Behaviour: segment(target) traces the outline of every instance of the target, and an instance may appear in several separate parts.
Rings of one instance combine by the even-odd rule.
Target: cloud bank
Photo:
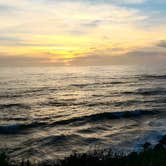
[[[136,64],[143,61],[149,63],[148,57],[152,62],[163,62],[163,58],[165,58],[166,38],[166,20],[164,16],[166,12],[164,5],[166,6],[166,2],[162,0],[155,2],[151,0],[92,0],[63,0],[59,1],[55,0],[8,0],[0,2],[0,18],[1,22],[0,31],[0,65],[11,64],[10,57],[12,61],[12,65],[17,64],[34,65],[38,64],[45,65],[96,65],[119,64]]]

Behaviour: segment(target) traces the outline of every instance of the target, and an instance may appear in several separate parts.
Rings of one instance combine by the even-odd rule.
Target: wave
[[[49,124],[53,126],[56,125],[62,125],[71,124],[77,122],[87,123],[92,122],[92,123],[95,122],[100,121],[113,119],[128,118],[133,118],[146,115],[152,115],[160,113],[160,111],[154,110],[135,110],[133,111],[114,112],[105,112],[97,114],[87,115],[89,116],[74,117],[69,119],[63,120],[58,121],[54,122],[51,124]]]
[[[60,145],[64,147],[65,145],[68,146],[69,146],[71,142],[72,146],[74,144],[87,144],[94,143],[100,141],[100,139],[99,138],[91,137],[86,137],[76,134],[70,134],[68,135],[63,134],[59,135],[54,135],[48,136],[43,138],[35,139],[35,142],[41,142],[39,143],[43,146],[58,146]]]
[[[18,98],[23,96],[19,94],[2,94],[4,95],[0,95],[0,99],[7,98]]]
[[[2,94],[0,94],[0,98],[16,98],[27,97],[31,97],[32,95],[32,94],[36,96],[38,96],[42,95],[46,93],[46,94],[50,92],[53,92],[60,89],[59,87],[57,90],[57,87],[42,87],[40,88],[36,88],[32,89],[34,88],[30,89],[17,91],[13,92],[9,92]]]
[[[107,101],[99,100],[81,101],[77,101],[77,99],[73,98],[74,99],[60,100],[52,100],[39,103],[37,103],[41,106],[54,107],[63,107],[78,106],[89,107],[106,106],[112,106],[116,107],[123,106],[130,106],[138,104],[153,103],[165,103],[166,100],[162,98],[157,99],[153,100],[155,99],[142,100],[132,99],[124,101]],[[166,95],[166,92],[162,91],[163,92],[158,92],[158,94],[157,93],[156,91],[137,91],[133,92],[127,91],[129,92],[125,91],[127,92],[122,92],[125,93],[127,95],[154,95],[163,94],[165,93]],[[93,97],[97,98],[101,98],[103,99],[107,97],[111,97],[111,95],[107,95],[108,94],[104,95],[93,95]]]
[[[135,95],[165,95],[166,93],[166,89],[164,88],[158,88],[152,89],[146,88],[148,89],[144,88],[146,89],[139,89],[135,91],[129,91],[123,92],[123,94],[128,95],[132,94]]]
[[[97,133],[98,130],[99,132],[102,131],[106,130],[107,126],[103,125],[105,126],[95,126],[93,127],[91,126],[87,128],[78,130],[79,133],[86,134]],[[112,126],[109,126],[109,130],[111,127]]]
[[[78,99],[74,98],[73,99],[59,100],[46,101],[46,102],[39,103],[39,105],[44,106],[53,106],[57,107],[70,106],[85,106],[89,107],[102,106],[119,106],[123,105],[127,106],[139,103],[141,103],[141,101],[139,100],[134,100],[118,101],[81,101],[81,102],[76,100]],[[103,98],[107,97],[111,97],[111,95],[93,95],[93,97],[101,97]]]
[[[47,102],[39,103],[39,105],[44,106],[57,106],[55,107],[68,106],[75,105],[77,104],[72,102],[58,101],[49,101]]]
[[[166,79],[166,75],[140,75],[138,76],[140,80],[143,79],[143,80],[146,79]]]
[[[9,104],[0,104],[0,109],[30,109],[32,108],[28,105],[19,103],[11,103]]]
[[[37,127],[44,125],[46,125],[46,123],[38,122],[31,122],[33,123],[25,124],[19,124],[5,125],[0,126],[0,133],[1,135],[6,134],[17,134],[21,133],[26,130],[29,129]]]
[[[81,124],[90,123],[107,120],[113,119],[130,118],[134,118],[142,116],[158,114],[162,111],[152,110],[135,110],[133,111],[115,112],[106,112],[95,114],[89,115],[87,116],[75,117],[68,119],[56,121],[52,123],[44,122],[34,122],[26,124],[20,124],[8,125],[0,126],[0,133],[1,135],[6,134],[20,134],[29,129],[40,127],[53,127],[59,125],[70,125],[68,124],[74,125]]]
[[[116,84],[114,85],[119,84],[125,84],[129,82],[124,81],[126,82],[122,81],[112,81],[110,82],[102,82],[90,83],[76,84],[72,84],[69,86],[83,88],[88,86],[101,85],[112,85]]]
[[[35,141],[39,141],[44,145],[50,146],[49,145],[53,146],[55,143],[56,147],[58,144],[62,144],[64,147],[64,145],[69,143],[71,141],[76,140],[80,140],[82,139],[81,136],[74,134],[67,135],[63,134],[59,135],[56,135],[50,136],[43,138],[42,138],[38,140]]]
[[[12,134],[17,133],[18,130],[20,126],[18,125],[9,125],[5,126],[0,126],[0,134]]]

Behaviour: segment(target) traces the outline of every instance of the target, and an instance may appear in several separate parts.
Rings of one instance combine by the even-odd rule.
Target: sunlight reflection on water
[[[40,160],[43,155],[42,160],[46,159],[63,157],[74,150],[81,152],[86,151],[90,148],[97,146],[106,147],[110,146],[130,150],[143,141],[145,137],[156,139],[156,137],[165,132],[166,84],[166,78],[165,67],[152,67],[126,66],[115,66],[111,67],[73,67],[41,68],[2,68],[0,76],[0,148],[7,147],[11,155],[17,158],[24,157],[28,157]],[[155,138],[153,136],[155,132]]]

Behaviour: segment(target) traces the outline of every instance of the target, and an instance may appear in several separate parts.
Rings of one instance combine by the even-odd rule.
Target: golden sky
[[[83,65],[100,65],[123,64],[155,63],[162,63],[166,61],[166,0],[159,0],[155,2],[152,0],[90,0],[11,0],[0,0],[0,65]]]

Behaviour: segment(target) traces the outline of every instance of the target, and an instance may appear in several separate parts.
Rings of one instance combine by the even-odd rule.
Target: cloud
[[[157,46],[166,48],[166,40],[163,40],[159,42]]]
[[[7,5],[1,5],[0,3],[0,12],[1,14],[6,13],[7,15],[7,13],[12,11],[16,8],[11,7],[13,6]]]
[[[92,3],[94,4],[95,3],[107,3],[122,4],[138,4],[146,2],[148,0],[61,0],[65,2],[66,1],[79,2],[77,1],[84,2],[82,1]],[[44,0],[44,2],[50,3],[54,3],[56,1],[52,0]]]
[[[97,65],[137,63],[137,62],[141,63],[141,59],[147,62],[149,57],[153,59],[162,58],[165,54],[164,50],[165,46],[165,40],[152,47],[151,44],[166,37],[165,33],[166,25],[164,21],[160,21],[166,19],[160,14],[150,10],[143,12],[145,8],[143,7],[145,3],[151,6],[154,2],[150,0],[68,0],[63,0],[59,1],[53,0],[40,0],[36,1],[32,0],[8,0],[0,2],[0,10],[3,14],[0,15],[1,24],[0,29],[0,47],[3,57],[1,63],[7,64],[7,59],[9,63],[24,64],[43,64],[43,61],[53,64],[63,64],[67,63],[72,65],[76,64],[85,65]],[[49,54],[45,54],[45,58],[43,60],[43,53],[48,52],[52,55],[51,62]],[[157,5],[155,10],[160,11]],[[34,55],[30,58],[26,55]],[[11,58],[13,62],[9,62]]]
[[[92,5],[88,3],[81,1],[74,2],[72,1],[56,1],[52,4],[47,4],[41,3],[41,1],[37,2],[31,1],[27,1],[23,0],[23,2],[18,5],[18,2],[8,4],[9,2],[8,0],[6,5],[15,5],[17,9],[11,14],[7,14],[0,17],[4,24],[0,29],[7,32],[20,32],[39,33],[37,34],[44,33],[69,33],[75,29],[79,29],[83,31],[87,31],[87,27],[92,28],[96,26],[103,25],[103,23],[108,23],[106,24],[122,22],[126,23],[135,22],[135,21],[145,19],[145,17],[137,10],[131,9],[127,9],[124,7],[119,7],[113,4],[104,4],[106,3],[99,4],[97,3]]]
[[[100,52],[96,52],[72,59],[69,63],[71,64],[69,65],[79,65],[84,66],[91,65],[89,66],[98,65],[127,65],[146,64],[165,64],[166,66],[166,50],[164,49],[162,50],[155,45],[156,46],[151,46],[143,48],[136,49],[131,51],[122,53],[117,55],[115,55],[115,50],[119,51],[123,51],[123,48],[116,48],[108,49],[106,54],[101,54],[105,52],[104,51]]]
[[[112,42],[116,38],[120,38],[121,41],[122,39],[121,37],[124,30],[127,35],[127,29],[131,29],[131,31],[134,31],[134,27],[136,23],[142,21],[148,17],[143,14],[138,10],[132,9],[128,9],[124,7],[115,5],[106,1],[102,3],[98,3],[92,4],[82,1],[55,1],[50,4],[49,2],[45,4],[43,0],[38,1],[24,0],[19,3],[15,0],[8,0],[4,2],[0,2],[4,5],[10,5],[10,7],[17,9],[5,15],[0,15],[1,22],[3,22],[0,28],[0,34],[3,34],[2,39],[4,35],[13,39],[15,38],[15,41],[10,39],[8,40],[1,41],[0,45],[12,46],[50,46],[50,47],[59,45],[59,41],[55,39],[60,37],[65,39],[66,38],[73,38],[78,37],[87,38],[86,45],[91,45],[93,40],[93,44],[102,40],[103,36],[112,36]],[[69,43],[65,43],[67,48],[72,46],[72,41]],[[53,37],[55,38],[51,42],[44,39]],[[79,48],[85,46],[85,43],[79,43],[78,39]],[[118,29],[121,26],[123,26],[123,30]],[[40,36],[40,40],[37,41],[38,36]]]
[[[149,58],[153,57],[166,56],[166,51],[158,50],[148,50],[144,49],[146,50],[142,49],[140,50],[138,50],[127,53],[126,55],[132,57],[139,57],[141,59],[143,57],[147,57],[150,59],[148,60],[152,60]]]
[[[37,66],[42,64],[48,61],[48,58],[35,57],[23,56],[18,55],[17,57],[17,55],[13,56],[7,55],[3,55],[3,53],[1,53],[0,56],[0,66],[6,66],[10,67],[15,66],[33,66],[33,65]]]
[[[1,35],[0,38],[0,46],[13,46],[22,45],[23,43],[23,41],[19,38],[15,36],[5,35]]]
[[[0,66],[62,66],[66,65],[73,66],[92,66],[113,65],[136,65],[141,64],[139,65],[145,64],[149,65],[160,64],[165,64],[166,66],[166,50],[164,49],[162,50],[156,45],[143,48],[136,49],[128,52],[127,52],[123,49],[125,48],[115,47],[113,48],[100,51],[98,48],[91,48],[91,52],[74,57],[76,58],[71,58],[67,60],[62,56],[54,54],[48,52],[42,52],[42,58],[41,56],[31,55],[31,56],[24,54],[26,55],[16,55],[14,56],[3,53],[0,54]],[[116,52],[121,52],[119,53],[116,56]]]
[[[15,41],[19,39],[16,37],[7,36],[1,35],[0,37],[0,41],[4,42],[5,41]]]
[[[118,0],[120,1],[114,0],[109,0],[109,2],[121,4],[139,4],[144,3],[148,0]]]

